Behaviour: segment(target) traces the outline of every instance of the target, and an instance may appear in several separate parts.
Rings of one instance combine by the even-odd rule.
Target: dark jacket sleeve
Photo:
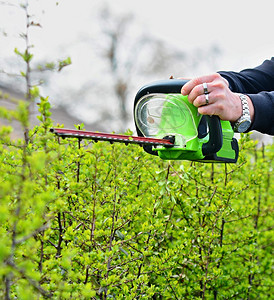
[[[250,98],[254,106],[254,120],[251,126],[248,131],[254,130],[271,135],[274,135],[274,57],[272,57],[271,60],[264,61],[262,65],[252,69],[246,69],[240,72],[228,72],[222,71],[218,73],[228,80],[230,88],[233,92],[247,94]]]

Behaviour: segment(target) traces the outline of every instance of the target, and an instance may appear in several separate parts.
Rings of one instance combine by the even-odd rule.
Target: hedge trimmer
[[[132,136],[80,130],[75,130],[59,128],[52,128],[51,131],[58,136],[63,138],[74,137],[80,139],[87,139],[98,141],[121,142],[127,144],[140,144],[147,153],[160,156],[160,158],[170,160],[187,160],[207,162],[223,162],[236,163],[238,156],[238,143],[234,137],[234,132],[229,121],[222,121],[216,116],[203,116],[199,114],[196,107],[189,103],[187,96],[183,96],[180,92],[182,87],[187,81],[181,80],[170,79],[152,83],[141,88],[136,95],[134,103],[134,119],[138,136]]]

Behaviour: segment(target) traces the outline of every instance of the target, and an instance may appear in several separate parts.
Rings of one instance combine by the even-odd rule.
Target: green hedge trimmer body
[[[234,137],[234,132],[229,121],[222,121],[216,116],[203,116],[199,114],[197,108],[188,101],[187,96],[181,95],[181,88],[187,82],[183,80],[169,79],[152,83],[141,88],[136,95],[134,103],[134,119],[138,136],[132,136],[95,132],[55,128],[50,129],[53,133],[64,138],[71,137],[90,139],[96,141],[100,140],[112,142],[121,142],[127,144],[133,143],[141,145],[147,153],[157,155],[161,158],[167,160],[186,160],[208,162],[223,162],[236,163],[238,156],[238,143]]]

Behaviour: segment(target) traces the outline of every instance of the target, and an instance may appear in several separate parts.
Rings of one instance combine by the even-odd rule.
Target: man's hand
[[[188,99],[190,103],[197,107],[200,114],[207,115],[216,115],[220,117],[220,119],[229,121],[234,122],[240,118],[242,114],[242,106],[241,101],[238,94],[233,92],[229,89],[229,85],[227,80],[222,77],[217,73],[208,75],[195,78],[186,83],[182,88],[181,93],[184,95],[188,95]],[[251,116],[251,120],[253,120],[254,113],[254,109],[253,105],[251,101],[248,96],[248,102]],[[208,103],[206,106],[206,96],[205,98],[203,83],[207,83],[208,93]]]

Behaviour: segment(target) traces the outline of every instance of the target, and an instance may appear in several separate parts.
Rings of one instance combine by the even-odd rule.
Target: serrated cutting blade
[[[131,136],[119,134],[114,134],[98,132],[79,130],[68,129],[60,128],[51,128],[50,131],[60,137],[65,138],[69,138],[88,139],[96,141],[101,141],[118,142],[128,144],[132,144],[147,145],[156,146],[173,147],[175,140],[174,136],[168,136],[161,139],[156,138],[144,137]]]

